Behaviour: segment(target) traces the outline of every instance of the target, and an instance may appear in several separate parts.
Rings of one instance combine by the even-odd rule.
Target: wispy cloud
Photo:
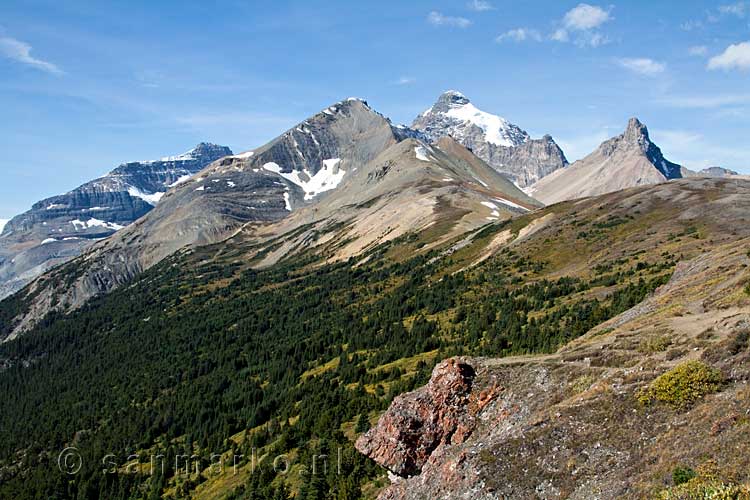
[[[49,73],[59,75],[64,72],[54,64],[31,56],[32,46],[26,43],[9,37],[0,37],[0,54],[4,57]]]
[[[701,45],[702,46],[693,46],[688,49],[688,51],[689,55],[693,56],[700,57],[707,55],[709,49],[705,46]]]
[[[525,28],[518,28],[507,31],[496,37],[495,41],[499,43],[506,41],[522,42],[527,40],[536,41],[542,41],[542,35],[537,30]]]
[[[741,1],[731,4],[719,6],[719,12],[723,15],[732,15],[740,18],[744,18],[747,13],[748,3]]]
[[[622,67],[636,74],[647,76],[655,76],[663,73],[667,70],[665,64],[653,60],[648,58],[623,58],[616,61]]]
[[[744,70],[750,70],[750,41],[731,45],[727,47],[723,53],[713,57],[709,60],[708,67],[709,70],[723,70],[727,71],[735,69]]]
[[[721,22],[723,18],[732,17],[736,17],[742,19],[746,17],[750,11],[750,2],[746,1],[739,1],[734,3],[722,5],[715,9],[710,9],[705,11],[705,16],[701,19],[692,19],[685,21],[680,24],[680,28],[685,31],[692,31],[706,28],[709,25]]]
[[[581,47],[597,47],[605,44],[609,42],[609,38],[597,30],[606,23],[612,20],[611,9],[607,10],[601,7],[584,3],[582,3],[577,6],[566,13],[561,22],[561,26],[554,31],[550,37],[551,40],[566,43],[571,41]]]
[[[463,17],[446,16],[437,11],[431,11],[427,17],[427,21],[434,26],[442,26],[455,27],[463,29],[468,27],[472,24],[470,20]]]
[[[493,10],[496,8],[489,2],[484,0],[471,0],[467,5],[468,9],[478,12],[483,12]]]
[[[416,83],[416,78],[409,76],[401,76],[400,78],[393,82],[396,85],[410,85]]]
[[[694,30],[703,28],[703,22],[698,20],[688,20],[680,24],[680,28],[684,31],[694,31]]]

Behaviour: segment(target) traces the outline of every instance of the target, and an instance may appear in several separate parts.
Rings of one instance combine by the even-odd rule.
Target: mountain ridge
[[[84,184],[64,194],[53,196],[34,203],[31,209],[12,218],[0,233],[0,299],[20,289],[32,279],[50,268],[78,255],[88,246],[118,231],[152,210],[169,188],[183,182],[214,160],[232,154],[229,148],[208,143],[201,143],[184,154],[155,160],[123,163],[105,175]]]

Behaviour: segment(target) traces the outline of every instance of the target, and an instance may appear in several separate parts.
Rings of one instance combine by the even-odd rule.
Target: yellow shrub
[[[678,408],[684,408],[699,400],[707,394],[718,391],[722,385],[723,379],[721,372],[700,361],[692,360],[681,364],[660,376],[638,394],[638,400],[645,405],[657,401],[664,402]]]

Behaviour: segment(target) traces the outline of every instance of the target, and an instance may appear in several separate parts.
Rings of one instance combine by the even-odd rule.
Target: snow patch
[[[194,175],[190,174],[180,176],[176,181],[168,185],[169,188],[174,187],[188,181]]]
[[[254,151],[246,151],[248,152],[241,153],[234,156],[236,158],[238,158],[243,159],[252,157],[255,153]]]
[[[8,219],[0,219],[0,233],[2,233],[4,229],[4,228],[9,221]]]
[[[227,183],[228,187],[232,188],[236,187],[236,184],[232,181],[227,181]]]
[[[176,161],[183,161],[194,160],[196,159],[195,154],[195,148],[179,155],[173,156],[164,157],[159,160],[163,162]]]
[[[516,145],[508,138],[508,130],[511,128],[509,122],[503,118],[480,110],[470,103],[454,107],[444,114],[449,117],[466,122],[472,123],[482,129],[485,135],[485,139],[489,142],[498,146],[510,147]]]
[[[333,189],[337,187],[343,179],[346,172],[342,169],[337,167],[340,162],[340,158],[329,159],[323,160],[323,168],[313,175],[308,170],[298,171],[294,170],[288,173],[282,172],[280,166],[273,162],[269,162],[263,165],[263,169],[277,174],[303,189],[305,194],[303,198],[307,201],[312,200],[316,195]]]
[[[112,230],[116,231],[124,228],[125,226],[110,222],[108,222],[94,218],[91,218],[87,221],[82,221],[78,219],[70,221],[76,231],[80,229],[86,229],[94,227],[101,227]]]
[[[199,187],[194,190],[197,191],[204,191],[205,189],[205,187],[203,186],[199,186]]]
[[[44,240],[40,243],[43,245],[51,243],[57,242],[58,240],[54,238],[48,238]]]
[[[423,161],[430,162],[431,160],[427,155],[427,151],[424,146],[415,146],[415,154],[417,159]]]
[[[292,211],[292,207],[290,201],[290,196],[288,191],[285,191],[283,194],[285,205],[286,210],[291,211]]]
[[[63,204],[51,204],[46,207],[46,210],[65,209],[69,207],[68,206]]]
[[[495,201],[513,208],[519,209],[525,211],[529,211],[529,209],[510,201],[502,198],[495,198]]]
[[[137,188],[133,186],[128,186],[128,193],[130,196],[139,198],[143,200],[151,205],[156,205],[166,192],[146,193]]]

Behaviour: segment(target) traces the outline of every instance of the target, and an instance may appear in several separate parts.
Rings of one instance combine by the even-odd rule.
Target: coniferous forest
[[[4,395],[0,423],[1,498],[114,499],[186,498],[202,487],[218,488],[217,497],[232,499],[351,499],[364,497],[383,478],[383,470],[354,450],[353,440],[370,426],[396,395],[425,384],[436,361],[457,354],[492,356],[549,352],[637,303],[668,279],[675,262],[668,253],[651,262],[635,257],[599,266],[591,277],[545,277],[546,262],[505,250],[476,267],[447,272],[445,259],[434,259],[438,250],[399,259],[392,254],[408,237],[376,248],[364,260],[314,266],[312,258],[301,257],[261,271],[236,262],[201,261],[201,254],[175,256],[143,275],[136,283],[93,301],[72,315],[48,318],[27,336],[0,346],[0,393]],[[81,465],[74,475],[60,472],[59,452],[74,446]],[[21,298],[2,302],[3,329]],[[61,466],[76,468],[75,457]]]

